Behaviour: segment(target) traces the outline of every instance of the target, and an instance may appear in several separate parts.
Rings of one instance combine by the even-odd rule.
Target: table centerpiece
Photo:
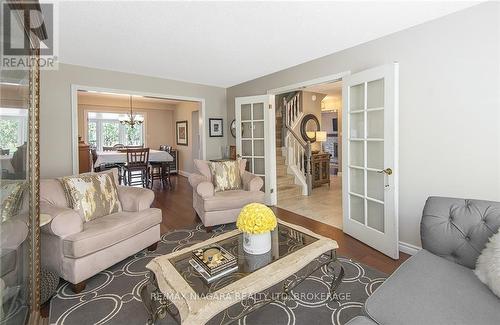
[[[243,207],[237,219],[237,228],[243,232],[243,248],[245,252],[256,255],[267,253],[271,248],[271,231],[275,229],[277,225],[277,220],[275,214],[270,208],[263,204],[257,203],[252,203]]]

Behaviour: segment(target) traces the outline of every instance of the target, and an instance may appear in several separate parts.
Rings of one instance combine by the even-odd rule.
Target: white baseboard
[[[411,244],[400,241],[399,244],[399,250],[404,253],[411,255],[413,255],[417,253],[418,251],[422,249],[422,248]]]
[[[184,171],[180,170],[179,169],[178,174],[185,177],[189,177],[191,173]]]

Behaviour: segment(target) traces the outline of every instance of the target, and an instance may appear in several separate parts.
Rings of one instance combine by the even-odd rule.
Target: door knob
[[[387,168],[385,169],[377,172],[380,173],[384,173],[388,175],[392,175],[393,172],[391,168]]]

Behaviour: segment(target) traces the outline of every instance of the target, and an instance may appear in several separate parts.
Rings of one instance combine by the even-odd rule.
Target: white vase
[[[243,240],[244,238],[243,245],[244,251],[250,254],[254,254],[255,255],[267,253],[271,248],[271,235],[270,231],[261,234],[257,234],[243,233]]]

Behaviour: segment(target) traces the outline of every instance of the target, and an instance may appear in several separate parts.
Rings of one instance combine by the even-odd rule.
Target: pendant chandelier
[[[129,125],[132,129],[133,128],[137,125],[141,125],[144,121],[144,120],[143,116],[139,115],[135,115],[133,114],[132,101],[132,96],[129,96],[130,100],[130,112],[128,115],[124,116],[120,116],[119,120],[121,124],[125,125]]]

